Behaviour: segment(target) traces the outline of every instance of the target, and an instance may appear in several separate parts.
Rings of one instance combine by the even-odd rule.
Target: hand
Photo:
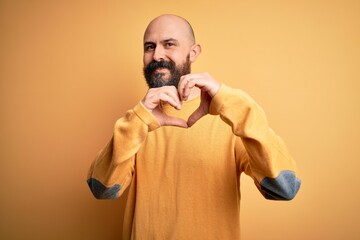
[[[176,126],[185,128],[189,127],[186,121],[180,118],[172,117],[165,114],[162,109],[162,102],[166,102],[175,108],[179,110],[181,109],[181,101],[179,97],[177,89],[173,86],[166,86],[158,88],[150,88],[142,101],[142,104],[156,117],[159,122],[161,126]]]
[[[220,83],[209,75],[208,73],[202,73],[198,74],[188,74],[181,77],[178,87],[178,91],[181,99],[181,101],[187,100],[190,94],[192,88],[196,86],[201,90],[201,101],[199,106],[190,116],[187,123],[190,128],[198,120],[202,117],[209,113],[209,107],[212,99],[218,91],[220,87]]]

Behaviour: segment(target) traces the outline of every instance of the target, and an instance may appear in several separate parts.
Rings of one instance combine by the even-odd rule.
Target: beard
[[[191,73],[191,69],[190,56],[188,55],[184,63],[178,66],[172,61],[153,61],[143,68],[144,77],[145,77],[147,84],[150,88],[158,88],[164,86],[175,86],[177,89],[181,76]],[[155,71],[160,68],[167,69],[169,70],[169,76],[164,76],[167,74],[160,72]]]

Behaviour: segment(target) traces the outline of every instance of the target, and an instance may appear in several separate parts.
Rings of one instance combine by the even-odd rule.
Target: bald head
[[[195,43],[194,33],[191,26],[184,18],[174,15],[161,15],[150,22],[144,33],[144,53],[143,57],[144,67],[144,75],[149,87],[173,86],[177,87],[181,76],[191,73],[191,64],[194,62],[201,51],[200,45]]]
[[[185,38],[191,45],[195,44],[195,39],[194,32],[189,22],[185,19],[176,15],[166,14],[155,18],[150,22],[145,31],[144,36],[144,42],[149,37],[154,34],[163,35],[162,37],[168,37]]]

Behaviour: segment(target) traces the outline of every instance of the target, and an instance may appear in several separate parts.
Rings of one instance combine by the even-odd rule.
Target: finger
[[[200,78],[192,78],[194,79],[189,79],[186,84],[183,91],[183,96],[184,100],[187,100],[190,95],[192,88],[196,87],[195,86],[201,90],[202,92],[207,90],[204,88],[204,84],[205,80]]]
[[[178,86],[178,93],[180,97],[181,101],[183,101],[184,100],[183,95],[184,90],[185,86],[187,83],[188,75],[183,75],[180,79]]]
[[[194,81],[193,79],[187,79],[186,84],[185,84],[183,89],[182,92],[182,97],[184,101],[188,100],[188,98],[191,92],[191,89],[195,86]]]
[[[152,111],[153,115],[157,118],[161,126],[175,126],[184,128],[188,128],[187,122],[183,119],[170,116],[166,115],[160,108],[161,107],[158,107]]]
[[[177,104],[178,105],[172,107],[175,107],[177,109],[181,109],[181,101],[179,97],[179,95],[176,88],[175,87],[172,89],[167,90],[169,91],[163,92],[166,94],[174,100]]]
[[[162,102],[166,102],[172,106],[173,107],[177,109],[180,109],[180,101],[176,97],[174,98],[169,92],[168,94],[163,92],[159,94],[159,105],[161,101]]]
[[[188,85],[187,85],[189,89],[193,88],[195,86],[201,89],[201,91],[203,91],[208,92],[211,97],[215,96],[215,95],[219,89],[220,85],[220,83],[209,75],[208,73],[201,73],[199,74],[189,74],[184,76],[184,81],[188,81],[189,83]],[[190,79],[190,82],[188,80]],[[194,84],[189,84],[192,83]],[[184,92],[183,90],[182,93]]]
[[[183,75],[180,79],[178,87],[178,92],[180,97],[182,101],[187,100],[188,96],[190,95],[191,89],[194,85],[193,84],[191,88],[188,87],[188,83],[199,77],[198,74],[186,74],[188,75]]]
[[[188,83],[192,82],[198,78],[199,76],[195,74],[188,74],[183,76],[182,75],[180,82],[178,86],[178,90],[181,100],[184,101],[188,100],[188,98],[191,92],[191,89],[196,85],[194,84],[190,84]]]
[[[206,114],[202,109],[202,108],[198,107],[200,108],[198,108],[189,116],[187,124],[188,124],[188,127],[190,127],[196,123],[199,119],[206,115]]]
[[[166,126],[175,126],[183,128],[188,128],[188,124],[184,119],[173,117],[169,117],[169,116],[165,118],[164,121],[163,125]]]

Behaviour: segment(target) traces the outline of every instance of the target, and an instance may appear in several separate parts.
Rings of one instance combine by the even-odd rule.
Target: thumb
[[[184,119],[173,117],[166,117],[164,120],[163,125],[166,126],[173,126],[185,128],[188,128],[188,124],[187,123]]]
[[[187,123],[187,124],[190,128],[195,123],[201,118],[206,115],[206,114],[203,109],[199,106],[189,117]]]

